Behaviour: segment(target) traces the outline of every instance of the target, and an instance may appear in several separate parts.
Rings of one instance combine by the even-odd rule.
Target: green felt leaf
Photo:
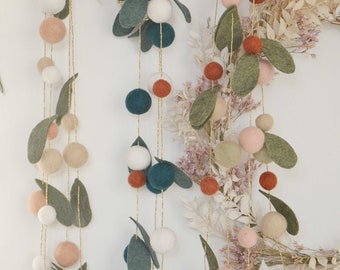
[[[63,268],[52,262],[52,266],[51,269],[54,270],[64,270]],[[85,263],[80,267],[79,266],[78,270],[87,270],[87,263]]]
[[[278,212],[284,216],[286,218],[288,226],[287,227],[287,232],[291,234],[292,235],[297,235],[299,231],[299,223],[295,214],[291,208],[284,202],[280,199],[276,197],[261,190],[259,190],[261,194],[262,194],[270,200],[270,202],[276,210]]]
[[[0,92],[3,93],[4,93],[4,88],[0,77]]]
[[[192,182],[189,176],[187,175],[180,169],[174,164],[171,162],[157,158],[156,156],[155,159],[159,162],[163,162],[171,166],[174,172],[174,182],[179,186],[183,188],[187,189],[192,187]]]
[[[73,88],[73,84],[74,80],[78,77],[78,73],[74,75],[66,81],[61,90],[57,104],[56,109],[56,113],[57,117],[56,122],[59,126],[60,125],[61,119],[63,116],[69,112],[71,101]]]
[[[297,156],[294,150],[289,144],[289,143],[280,137],[276,135],[268,133],[265,133],[265,148],[270,158],[278,165],[283,168],[287,168],[287,169],[291,168],[295,166],[297,162]]]
[[[112,32],[114,35],[119,37],[128,35],[129,34],[133,31],[134,27],[126,28],[122,27],[119,21],[119,19],[120,13],[118,13],[113,24],[112,31]]]
[[[243,41],[243,33],[239,15],[238,16],[238,11],[236,6],[231,6],[223,13],[219,20],[215,33],[215,40],[216,46],[220,51],[227,47],[229,51],[236,51],[241,45]]]
[[[217,259],[214,253],[209,245],[204,238],[200,235],[200,239],[204,250],[205,252],[209,267],[209,270],[218,270],[219,268]]]
[[[257,55],[251,54],[244,54],[239,60],[236,64],[233,79],[233,84],[232,89],[237,97],[243,97],[250,93],[256,86],[258,82],[259,74],[259,59]]]
[[[38,123],[33,129],[30,134],[28,142],[27,153],[29,162],[33,164],[37,163],[40,159],[43,153],[45,146],[46,143],[48,130],[53,121],[56,119],[56,116],[51,116],[53,117],[47,118]]]
[[[78,179],[75,179],[75,180],[71,188],[71,194],[70,192],[71,197],[70,201],[72,209],[73,209],[74,217],[73,224],[78,227],[86,227],[90,222],[92,218],[92,213],[90,205],[87,191],[85,187],[82,182]]]
[[[131,146],[139,145],[140,146],[144,147],[148,149],[148,147],[144,140],[143,140],[141,136],[138,136],[132,144]]]
[[[87,270],[87,263],[85,263],[79,268],[77,269],[79,270]]]
[[[283,45],[277,41],[276,40],[266,39],[262,39],[263,44],[262,51],[274,67],[275,67],[282,72],[287,73],[293,73],[295,70],[295,64],[293,59],[291,55]]]
[[[160,266],[155,252],[152,247],[150,242],[150,238],[148,234],[144,228],[141,224],[131,217],[130,218],[136,225],[141,233],[144,240],[144,243],[148,249],[152,260],[156,268],[160,268],[158,267]]]
[[[141,23],[145,16],[146,16],[147,10],[147,6],[148,0],[125,0],[123,5],[120,11],[119,21],[121,26],[125,28],[129,28],[134,27]]]
[[[209,89],[199,94],[193,104],[190,110],[189,116],[189,120],[191,125],[194,129],[199,129],[203,127],[209,120],[214,110],[216,103],[218,89],[219,88],[215,87],[211,89]]]
[[[150,270],[151,268],[151,263],[149,251],[145,244],[138,236],[134,235],[131,239],[128,247],[127,256],[127,262],[128,270]]]
[[[141,50],[142,52],[146,52],[150,50],[153,44],[152,43],[151,39],[149,38],[148,31],[149,27],[155,23],[150,20],[145,20],[147,21],[144,21],[141,27]],[[140,33],[139,32],[139,28],[137,28],[137,30],[128,36],[128,38],[139,37]]]
[[[191,21],[191,14],[189,10],[184,4],[177,0],[174,0],[174,1],[180,9],[182,12],[184,16],[187,23],[190,23]]]
[[[68,18],[69,12],[69,0],[66,0],[65,6],[63,10],[53,16],[56,17],[62,20],[66,18],[67,16]]]
[[[56,211],[57,215],[57,220],[62,224],[66,226],[72,226],[74,217],[70,202],[68,200],[65,195],[58,190],[52,186],[48,184],[46,190],[46,183],[38,179],[35,180],[37,184],[48,198],[48,204],[54,207]]]

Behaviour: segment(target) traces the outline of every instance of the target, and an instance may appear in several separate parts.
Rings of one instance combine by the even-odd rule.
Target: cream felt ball
[[[67,113],[69,114],[65,114],[61,119],[61,125],[64,130],[68,132],[74,130],[78,125],[78,119],[75,114]]]
[[[254,229],[250,228],[242,228],[238,233],[238,241],[240,245],[241,246],[248,249],[256,245],[257,241],[257,233]]]
[[[147,88],[150,93],[153,93],[153,87],[156,81],[163,79],[170,83],[172,85],[171,79],[170,78],[167,74],[163,73],[161,77],[161,74],[158,72],[151,74],[148,80],[147,84]]]
[[[49,205],[44,205],[46,206],[41,207],[39,211],[38,212],[38,220],[39,220],[41,224],[48,225],[50,225],[55,222],[57,214],[55,209],[54,207]]]
[[[44,194],[41,190],[40,190],[32,193],[29,198],[27,204],[28,209],[32,214],[37,215],[40,208],[46,205],[46,198]]]
[[[64,9],[66,2],[66,0],[39,0],[39,3],[41,7],[43,12],[47,14],[54,14],[58,13]]]
[[[147,168],[151,163],[151,157],[149,152],[147,148],[137,145],[133,145],[135,146],[131,146],[127,152],[126,157],[127,164],[130,169],[135,170],[143,170]]]
[[[268,164],[272,162],[272,160],[268,154],[267,151],[265,147],[264,146],[261,150],[255,153],[254,154],[254,158],[258,161],[262,163]]]
[[[43,40],[48,43],[53,44],[57,43],[62,41],[66,35],[66,29],[65,25],[62,20],[59,19],[54,17],[49,17],[45,19],[41,22],[40,29],[40,35]]]
[[[240,4],[240,0],[222,0],[222,5],[227,8],[228,8],[233,5],[239,6],[238,5]]]
[[[247,127],[241,131],[238,138],[239,142],[239,143],[244,150],[249,153],[253,153],[257,152],[262,148],[264,144],[265,136],[262,130],[256,127]]]
[[[158,23],[163,23],[167,21],[171,18],[172,14],[172,6],[169,0],[152,0],[148,2],[147,13],[148,16],[153,22]]]
[[[269,83],[274,77],[275,73],[274,69],[272,65],[268,60],[262,59],[260,61],[260,68],[259,75],[258,84],[263,85]]]
[[[50,149],[46,149],[44,150],[41,158],[38,162],[37,165],[40,171],[47,174],[51,174],[59,170],[63,162],[63,159],[61,155],[58,150],[51,148]]]
[[[256,126],[259,128],[264,131],[268,131],[273,127],[274,123],[273,117],[269,114],[264,114],[266,113],[259,115],[256,119]]]
[[[218,144],[213,151],[214,153],[215,159],[217,163],[226,168],[231,168],[238,164],[241,160],[242,157],[242,153],[240,145],[234,141],[223,141]]]
[[[156,253],[163,254],[173,249],[176,243],[176,236],[174,232],[174,231],[169,228],[165,227],[163,227],[154,231],[150,236],[150,242],[152,247]]]
[[[63,156],[66,164],[71,167],[74,168],[79,168],[81,167],[87,162],[88,158],[88,152],[86,148],[81,144],[77,142],[73,142],[68,144],[65,148],[63,152]]]
[[[47,257],[46,258],[43,256],[39,255],[35,257],[32,262],[32,269],[35,270],[40,270],[51,269],[52,265],[52,264],[51,260]]]
[[[42,74],[42,72],[45,68],[50,66],[54,66],[54,63],[52,59],[48,57],[45,56],[45,57],[40,58],[38,62],[37,63],[37,68],[40,74]]]
[[[59,84],[62,80],[62,76],[59,70],[56,66],[47,66],[49,67],[45,67],[42,72],[42,77],[45,82],[49,84]]]
[[[210,121],[217,121],[219,120],[226,114],[227,110],[227,106],[225,100],[221,96],[217,96],[216,103],[213,113],[210,119],[212,120]]]
[[[261,221],[260,226],[262,232],[264,236],[277,240],[278,239],[283,235],[287,228],[287,221],[285,217],[281,214],[277,212],[273,211],[272,211],[263,216],[263,217]]]
[[[59,243],[56,248],[54,254],[55,259],[60,266],[65,267],[70,267],[76,263],[79,260],[80,256],[80,252],[78,246],[74,243],[70,241],[65,241],[60,243]]]

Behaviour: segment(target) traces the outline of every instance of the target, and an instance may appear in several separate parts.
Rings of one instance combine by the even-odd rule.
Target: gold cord
[[[77,193],[77,209],[78,217],[79,235],[79,247],[80,245],[79,252],[79,256],[80,270],[82,270],[82,264],[83,266],[82,260],[83,262],[82,255],[82,231],[81,218],[80,201],[80,186],[78,186]]]
[[[160,23],[160,39],[159,56],[159,69],[160,77],[163,78],[163,25],[164,24]]]

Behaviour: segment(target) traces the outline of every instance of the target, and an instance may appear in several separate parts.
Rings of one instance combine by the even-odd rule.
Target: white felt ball
[[[163,73],[161,77],[161,74],[158,72],[151,74],[148,80],[147,84],[147,88],[150,93],[153,93],[153,87],[154,83],[160,79],[163,79],[170,83],[172,85],[171,79],[170,78],[167,74]]]
[[[283,235],[287,228],[287,221],[285,217],[281,214],[277,212],[273,211],[268,213],[262,218],[260,226],[262,232],[265,236],[276,240],[280,238]]]
[[[256,127],[247,127],[240,132],[238,139],[239,139],[239,143],[244,150],[249,153],[253,153],[257,152],[263,147],[265,138],[264,134],[262,130]]]
[[[227,106],[225,100],[221,96],[217,96],[216,103],[213,113],[211,117],[211,121],[215,121],[219,120],[226,114],[227,110]]]
[[[147,148],[137,145],[133,146],[131,146],[128,151],[126,157],[128,167],[133,170],[143,170],[147,168],[150,165],[151,161],[151,157],[149,152]]]
[[[274,68],[273,67],[271,63],[267,60],[261,59],[260,62],[260,70],[259,75],[258,84],[263,85],[269,83],[273,78],[275,74]]]
[[[87,162],[88,158],[88,153],[86,147],[81,144],[77,142],[73,142],[68,144],[65,148],[63,152],[63,156],[66,164],[71,167],[74,168],[79,168],[81,167]]]
[[[46,149],[44,150],[41,158],[37,164],[38,167],[40,171],[47,174],[51,174],[59,170],[62,164],[63,160],[62,156],[61,155],[58,150],[50,148],[51,149]]]
[[[254,154],[254,158],[258,161],[262,163],[268,164],[272,162],[272,160],[268,154],[267,151],[265,147],[264,146],[261,150],[255,153]]]
[[[45,82],[51,84],[58,84],[61,82],[62,78],[62,76],[60,72],[56,66],[47,66],[49,67],[45,67],[42,71],[42,77]]]
[[[44,205],[46,206],[41,207],[39,211],[38,212],[38,219],[40,222],[41,223],[45,225],[49,225],[55,222],[56,218],[56,212],[55,208],[49,205]]]
[[[152,0],[148,2],[147,13],[148,16],[153,22],[158,23],[163,23],[167,21],[171,18],[172,14],[172,6],[169,0]]]
[[[240,0],[222,0],[222,5],[227,8],[228,8],[233,5],[239,6],[238,5],[240,4]]]
[[[256,119],[256,126],[259,128],[264,131],[268,131],[273,127],[274,123],[273,117],[269,114],[264,114],[266,113],[259,115]]]
[[[47,14],[54,14],[58,13],[64,9],[66,2],[66,0],[39,0],[39,3],[41,7],[43,12]]]
[[[163,254],[169,251],[175,246],[176,240],[176,236],[174,232],[174,231],[169,228],[165,227],[156,230],[150,235],[150,239],[151,245],[155,252],[160,253],[158,254]]]
[[[241,246],[248,249],[256,245],[257,241],[257,233],[254,229],[250,228],[242,228],[238,233],[238,241],[240,245]]]
[[[44,258],[43,256],[39,255],[35,257],[32,262],[32,269],[35,270],[40,270],[51,269],[52,265],[52,264],[51,260],[48,257]]]

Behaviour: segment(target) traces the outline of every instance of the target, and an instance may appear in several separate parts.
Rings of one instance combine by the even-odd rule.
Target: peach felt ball
[[[129,174],[128,178],[128,182],[132,188],[138,188],[143,187],[146,183],[146,176],[144,172],[142,171],[133,171]]]
[[[76,116],[74,114],[68,113],[69,114],[65,114],[61,119],[61,124],[62,128],[66,131],[71,131],[75,129],[78,125],[78,120]]]
[[[154,95],[158,97],[163,98],[169,95],[171,91],[171,87],[172,89],[170,82],[167,82],[169,81],[163,79],[159,79],[154,83],[152,88]]]
[[[147,148],[142,146],[136,145],[132,146],[131,146],[127,152],[126,159],[128,167],[133,170],[143,170],[147,168],[150,165],[151,161],[151,157],[149,152]]]
[[[273,211],[268,213],[262,218],[260,226],[262,232],[264,236],[277,240],[283,235],[287,228],[287,221],[285,217],[281,214],[277,212]]]
[[[176,236],[174,232],[174,231],[169,228],[165,227],[161,227],[163,228],[156,229],[150,236],[150,241],[151,245],[155,252],[160,253],[158,254],[163,254],[173,249],[176,243]]]
[[[250,228],[242,228],[238,233],[238,241],[240,245],[241,246],[248,249],[256,245],[257,241],[257,233],[254,229]]]
[[[32,193],[29,198],[27,204],[29,210],[33,215],[37,215],[40,208],[46,205],[46,198],[44,194],[44,193],[40,190]]]
[[[48,129],[47,138],[49,140],[53,140],[58,134],[58,125],[56,123],[52,123],[49,127]]]
[[[66,28],[62,20],[59,19],[54,17],[49,17],[45,19],[41,22],[40,29],[40,35],[42,39],[48,43],[53,44],[60,42],[63,40],[66,34]]]
[[[56,248],[54,254],[55,259],[60,266],[65,267],[70,267],[76,263],[79,259],[80,257],[80,253],[79,249],[75,243],[69,241],[65,241],[60,243],[59,243]]]
[[[214,195],[219,189],[219,185],[217,181],[214,177],[208,176],[207,176],[203,178],[200,183],[200,188],[203,194],[208,195]]]
[[[240,4],[240,0],[222,0],[222,5],[227,8],[229,8],[229,7],[234,5],[238,6]]]
[[[259,151],[263,147],[265,138],[264,134],[262,130],[256,127],[247,127],[240,132],[239,137],[238,136],[240,146],[247,152],[250,153],[255,153]]]
[[[226,114],[227,110],[227,106],[225,100],[225,99],[220,96],[217,96],[215,107],[212,115],[210,119],[212,121],[216,121],[221,120],[222,117]]]
[[[207,64],[204,69],[204,74],[207,79],[212,80],[217,80],[221,78],[223,74],[223,68],[220,63],[215,62],[211,62]]]
[[[268,171],[261,174],[259,180],[261,187],[265,188],[264,189],[269,191],[275,188],[277,184],[277,178],[275,174],[269,171]]]
[[[263,42],[262,44],[262,40],[256,36],[248,36],[243,42],[243,47],[246,52],[250,54],[258,54],[260,51],[261,53]]]
[[[263,85],[269,83],[274,77],[275,73],[274,69],[272,65],[268,60],[262,59],[260,61],[259,71],[259,75],[258,84]]]
[[[256,126],[262,130],[263,131],[268,131],[273,127],[274,123],[273,117],[269,114],[264,114],[266,113],[259,115],[256,119]]]
[[[37,164],[40,171],[47,174],[51,174],[59,170],[63,162],[63,159],[61,155],[58,150],[51,148],[44,150],[40,160],[39,160]]]
[[[163,23],[167,21],[171,18],[172,14],[172,6],[169,0],[152,0],[148,2],[147,13],[148,16],[153,22],[158,23]]]
[[[81,167],[87,162],[88,158],[88,153],[86,147],[81,144],[77,142],[73,142],[68,144],[65,148],[63,152],[63,156],[66,164],[70,166],[72,168],[79,168]]]
[[[52,59],[48,57],[44,57],[40,58],[37,64],[37,68],[40,74],[42,74],[43,69],[50,66],[54,66],[54,63]]]

